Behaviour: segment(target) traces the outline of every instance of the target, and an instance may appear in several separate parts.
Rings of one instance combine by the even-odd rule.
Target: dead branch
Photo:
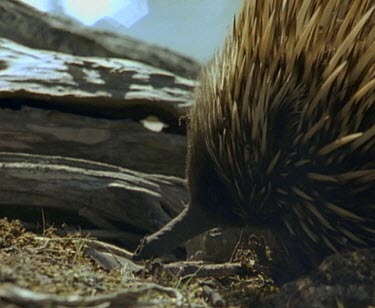
[[[240,263],[232,263],[210,264],[205,263],[201,262],[194,262],[189,261],[185,262],[175,262],[167,264],[162,264],[160,270],[168,272],[174,276],[183,277],[187,277],[191,276],[198,277],[220,277],[240,275],[249,275],[254,273],[255,268],[251,268],[244,265]]]
[[[143,283],[136,285],[131,289],[125,289],[108,295],[86,296],[80,296],[74,295],[66,296],[46,294],[35,292],[8,283],[1,286],[0,291],[0,304],[11,303],[20,305],[23,307],[49,307],[53,306],[76,307],[110,307],[132,307],[139,306],[137,304],[140,297],[147,295],[151,290],[168,296],[173,298],[163,304],[174,304],[178,306],[182,304],[183,297],[179,291],[175,289],[151,283]],[[163,305],[160,301],[158,304]]]

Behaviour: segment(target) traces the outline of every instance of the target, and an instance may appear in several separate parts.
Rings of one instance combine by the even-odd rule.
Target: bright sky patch
[[[81,0],[64,0],[64,7],[67,14],[79,20],[86,25],[92,25],[100,19],[106,16],[113,18],[125,26],[129,27],[147,14],[148,10],[147,0],[97,0],[93,1]]]
[[[91,25],[101,18],[112,14],[114,10],[118,10],[118,5],[120,1],[112,0],[97,0],[93,1],[81,0],[65,0],[64,7],[66,13],[71,16],[79,20],[83,23],[87,25]],[[116,8],[113,7],[116,1]]]

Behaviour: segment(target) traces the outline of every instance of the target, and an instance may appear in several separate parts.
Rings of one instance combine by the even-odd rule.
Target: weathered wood
[[[58,18],[52,19],[13,0],[0,2],[0,35],[7,36],[34,47],[63,51],[68,53],[32,49],[0,37],[0,151],[23,152],[30,154],[0,153],[0,215],[9,209],[17,212],[19,208],[47,208],[73,212],[84,218],[92,224],[81,232],[93,230],[91,225],[98,227],[96,237],[110,239],[125,238],[128,243],[137,242],[140,236],[158,229],[181,211],[188,198],[184,180],[179,178],[143,173],[103,164],[107,163],[148,172],[184,176],[185,136],[151,132],[135,121],[151,114],[156,115],[171,128],[177,128],[181,116],[185,115],[192,102],[195,81],[181,77],[176,74],[135,61],[122,59],[75,56],[68,52],[84,55],[119,56],[117,52],[123,52],[121,43],[107,34],[99,34]],[[129,48],[138,55],[133,58],[164,68],[175,66],[173,54],[164,54],[162,58],[168,60],[168,65],[160,64],[160,51],[147,44],[139,45]],[[57,41],[69,43],[66,45],[56,46]],[[139,46],[148,50],[144,52],[138,50]],[[40,40],[41,28],[45,36]],[[44,156],[31,154],[45,154],[58,156]],[[13,22],[18,23],[15,31]],[[86,160],[101,161],[96,163]],[[89,52],[96,49],[97,53]]]
[[[131,120],[110,120],[77,115],[51,110],[45,110],[37,108],[24,107],[19,110],[4,109],[0,110],[0,151],[52,155],[77,158],[106,163],[139,171],[184,177],[186,146],[186,137],[182,135],[154,132],[147,129],[141,124]]]
[[[133,288],[124,289],[110,294],[90,296],[66,295],[58,295],[35,292],[15,285],[11,283],[4,283],[0,289],[0,303],[1,307],[88,307],[131,307],[160,306],[160,303],[147,303],[143,305],[139,303],[141,298],[147,298],[151,292],[153,292],[169,296],[171,298],[168,302],[164,301],[162,305],[173,307],[174,306],[181,307],[183,302],[183,297],[180,292],[176,289],[146,282],[139,283],[133,282]]]
[[[159,229],[184,208],[183,203],[187,202],[187,194],[184,181],[180,178],[141,173],[118,167],[76,159],[70,159],[61,157],[7,153],[0,153],[0,217],[3,207],[9,206],[32,207],[42,207],[72,211],[81,215],[104,229],[119,230],[119,226],[132,228],[142,233],[155,231]]]
[[[19,43],[33,48],[59,51],[76,55],[87,56],[95,56],[121,58],[139,61],[157,67],[168,70],[176,74],[190,78],[195,78],[199,70],[200,66],[197,62],[190,58],[167,49],[126,36],[104,31],[100,31],[87,28],[74,21],[40,12],[20,1],[14,0],[0,0],[0,36],[10,39]]]
[[[185,277],[193,276],[198,277],[220,277],[242,275],[248,275],[252,274],[261,267],[257,267],[251,268],[246,266],[240,263],[232,263],[210,264],[206,264],[202,262],[172,262],[174,263],[164,264],[160,268],[164,271],[168,272],[174,276]]]
[[[80,57],[56,52],[36,50],[28,48],[5,39],[0,39],[0,106],[6,104],[13,106],[18,104],[20,99],[26,99],[22,103],[52,108],[58,107],[71,111],[118,118],[133,116],[140,117],[155,113],[170,125],[178,125],[178,118],[186,113],[187,109],[192,102],[192,92],[195,82],[162,70],[151,67],[142,63],[128,60]]]

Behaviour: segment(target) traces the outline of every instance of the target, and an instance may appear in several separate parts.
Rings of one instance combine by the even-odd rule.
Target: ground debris
[[[6,219],[0,219],[0,301],[1,307],[49,307],[54,306],[75,307],[79,306],[102,307],[142,306],[146,303],[151,306],[175,307],[183,305],[188,300],[197,306],[203,306],[204,300],[198,298],[194,301],[187,295],[176,289],[154,283],[149,279],[137,278],[133,270],[127,270],[126,266],[115,268],[109,271],[104,268],[87,254],[87,250],[100,245],[92,239],[82,238],[78,235],[70,235],[63,237],[56,235],[53,228],[46,229],[41,236],[25,230],[20,221],[16,220],[10,221]]]
[[[260,274],[239,264],[210,265],[191,262],[177,262],[167,265],[156,260],[146,262],[145,266],[134,264],[131,260],[131,253],[119,247],[89,238],[82,238],[79,234],[60,237],[54,228],[46,228],[41,235],[26,231],[21,221],[4,219],[0,219],[0,307],[89,307],[142,307],[146,306],[157,307],[243,307],[244,303],[256,303],[264,292],[273,293],[272,282]],[[175,269],[185,269],[181,272]],[[220,278],[220,273],[225,276]]]

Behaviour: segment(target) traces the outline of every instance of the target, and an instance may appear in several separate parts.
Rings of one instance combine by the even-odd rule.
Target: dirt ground
[[[119,266],[106,266],[106,262],[95,256],[99,253],[88,247],[88,238],[82,238],[78,235],[58,236],[53,228],[48,228],[40,235],[26,231],[21,222],[17,220],[10,221],[5,218],[0,220],[0,307],[7,307],[121,307],[142,307],[146,306],[165,307],[174,307],[178,306],[199,307],[221,306],[242,307],[257,304],[268,295],[276,291],[271,281],[260,274],[249,277],[231,276],[215,278],[209,277],[197,277],[190,275],[183,277],[161,271],[155,271],[155,263],[149,263],[145,265],[135,265],[131,261],[119,256],[115,256]]]

